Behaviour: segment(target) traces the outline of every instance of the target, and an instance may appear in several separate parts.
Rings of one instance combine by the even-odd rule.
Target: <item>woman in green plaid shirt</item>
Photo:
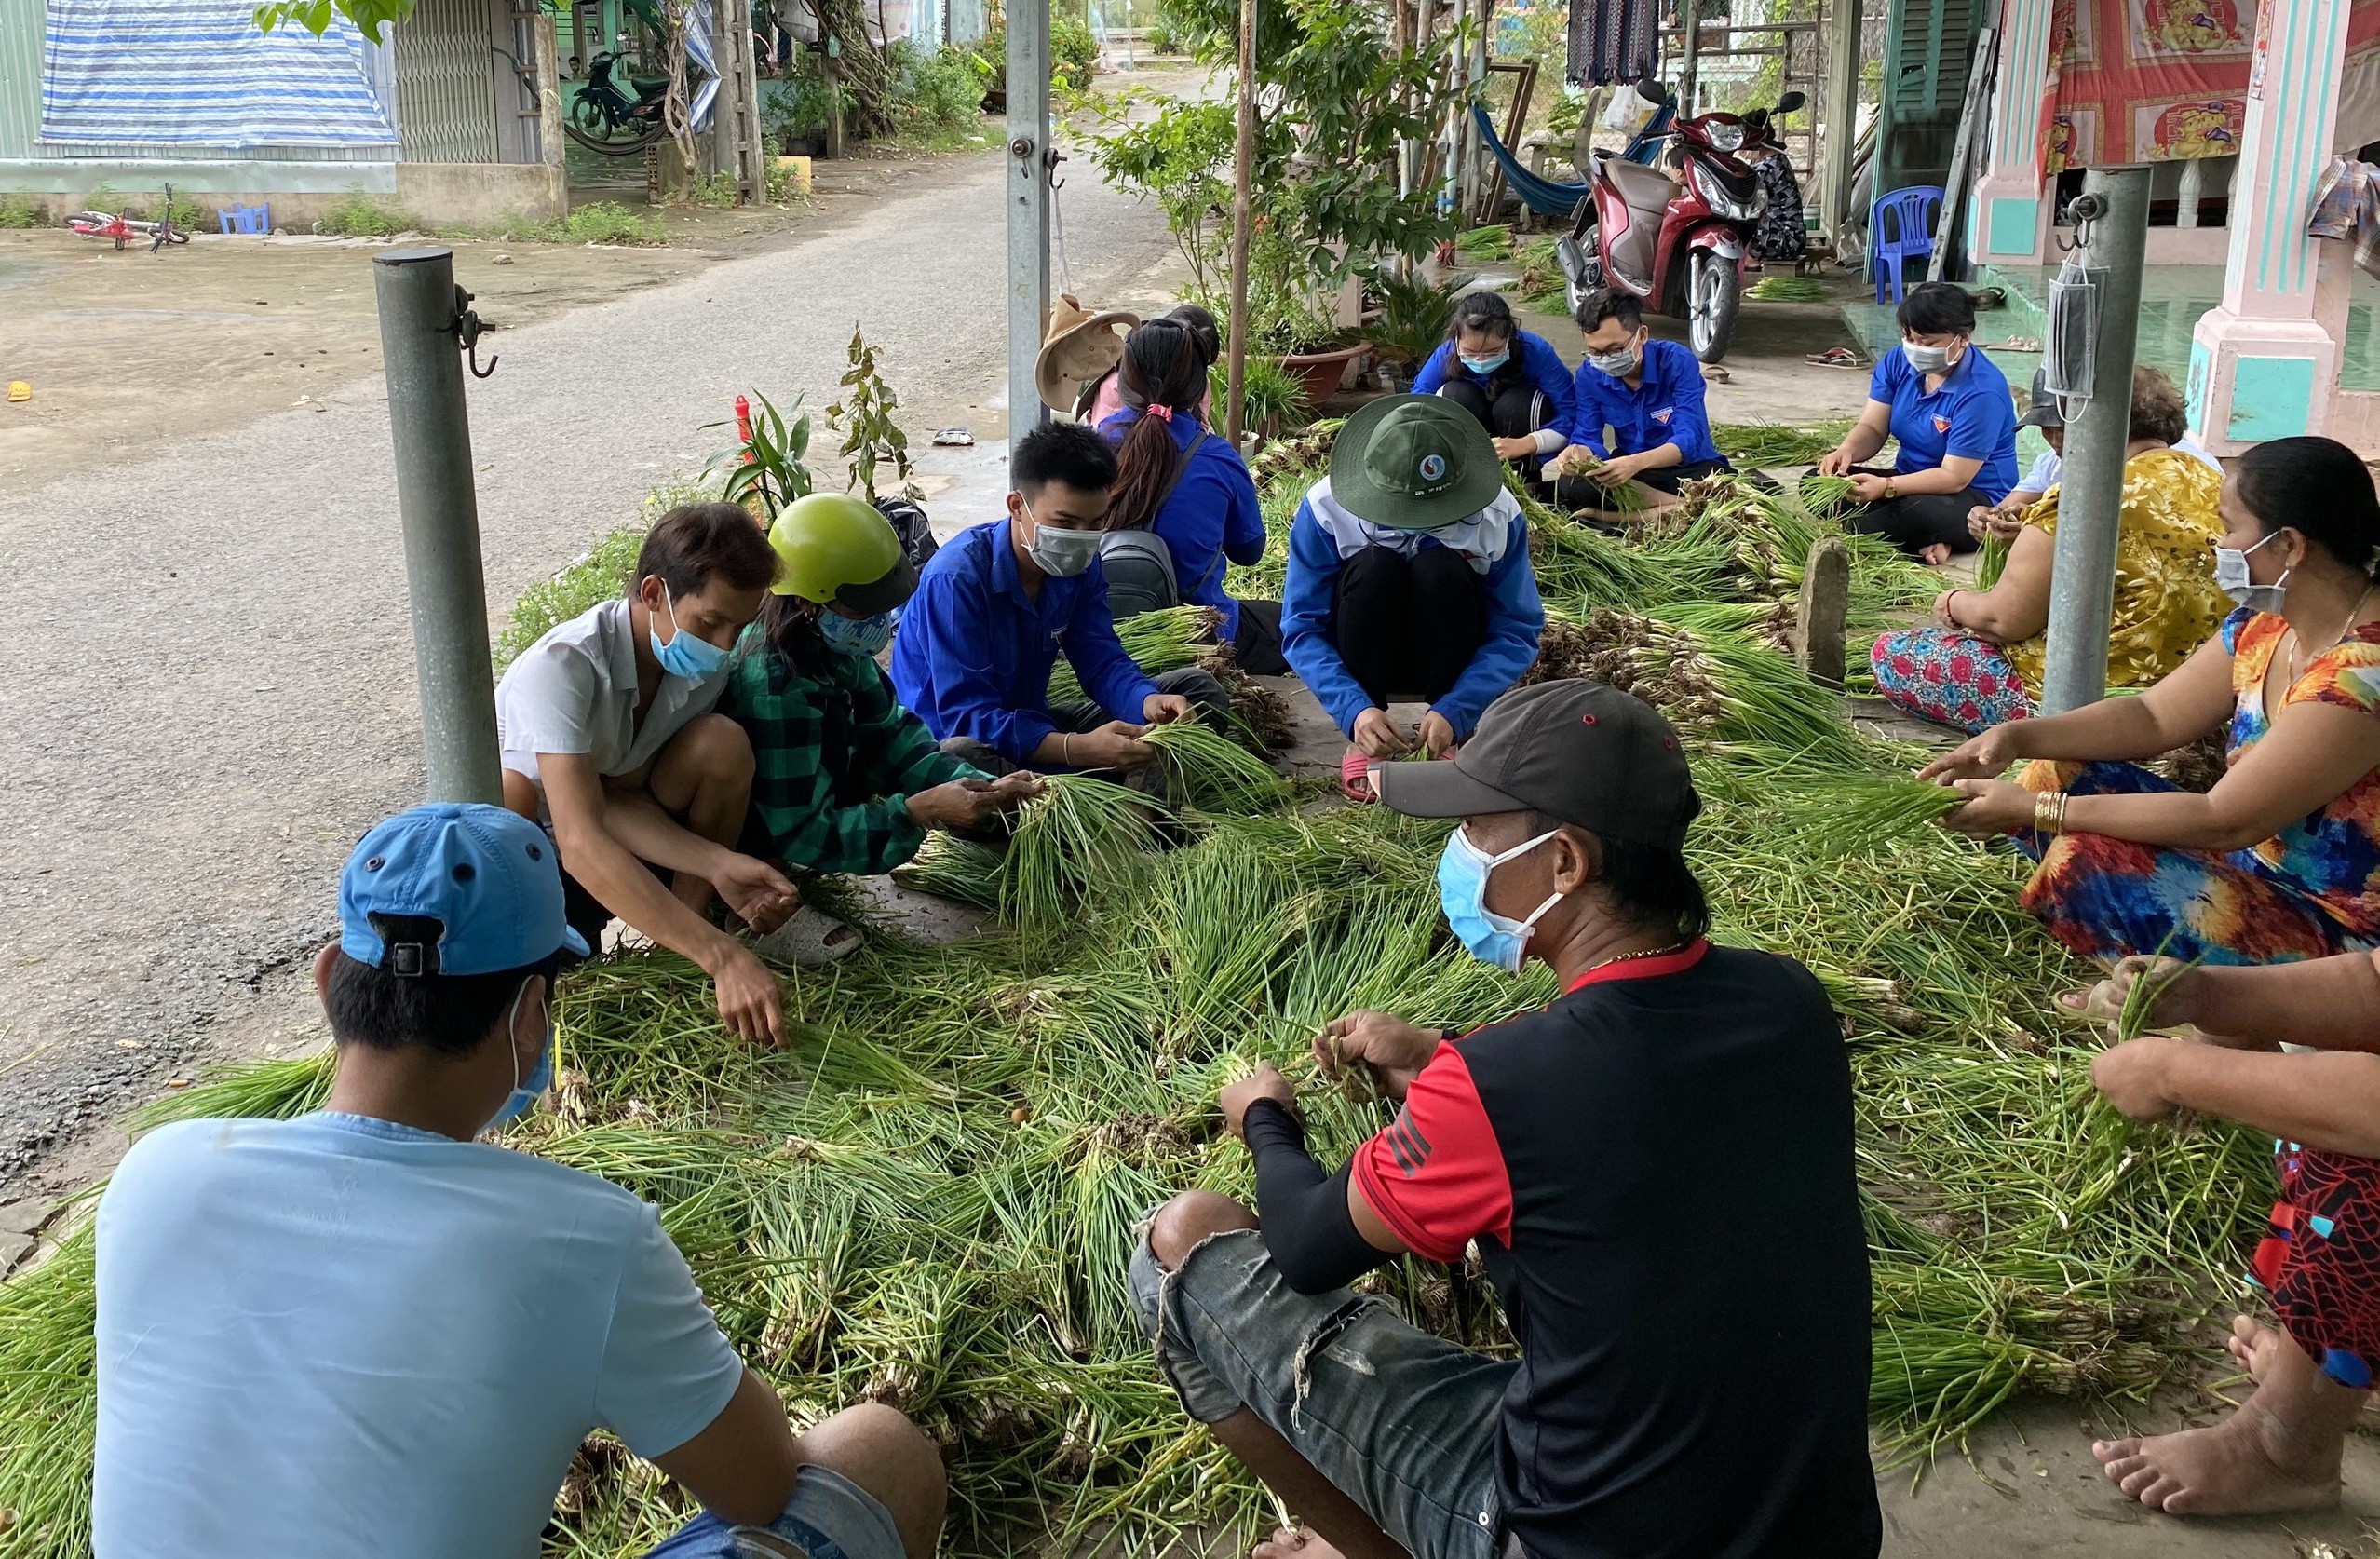
[[[756,766],[741,848],[758,857],[820,873],[881,874],[913,858],[930,827],[971,827],[1038,792],[1038,778],[1023,771],[995,780],[941,751],[920,719],[900,705],[874,657],[891,638],[890,616],[914,590],[915,574],[888,522],[871,505],[845,495],[812,495],[787,508],[769,531],[782,565],[761,617],[742,636],[721,708],[750,736]]]

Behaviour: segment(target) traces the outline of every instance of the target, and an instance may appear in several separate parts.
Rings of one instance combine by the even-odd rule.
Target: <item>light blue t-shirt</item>
[[[98,1417],[93,1523],[97,1559],[435,1559],[468,1555],[532,1556],[573,1455],[590,1428],[605,1427],[645,1457],[677,1449],[713,1421],[737,1390],[743,1370],[651,1205],[600,1178],[519,1152],[328,1111],[290,1121],[198,1120],[159,1128],[130,1150],[97,1213]]]

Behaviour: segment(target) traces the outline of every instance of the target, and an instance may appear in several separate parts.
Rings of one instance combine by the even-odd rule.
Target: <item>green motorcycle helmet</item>
[[[811,494],[780,511],[767,533],[780,566],[771,591],[823,604],[833,603],[861,616],[872,616],[899,607],[913,594],[917,576],[890,523],[872,505],[848,494]]]

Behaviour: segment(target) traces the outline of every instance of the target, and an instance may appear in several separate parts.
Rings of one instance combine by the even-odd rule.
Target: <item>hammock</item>
[[[1530,210],[1543,216],[1568,216],[1589,192],[1589,184],[1552,182],[1530,171],[1499,139],[1484,105],[1473,103],[1470,111],[1486,146],[1504,171],[1510,187]]]

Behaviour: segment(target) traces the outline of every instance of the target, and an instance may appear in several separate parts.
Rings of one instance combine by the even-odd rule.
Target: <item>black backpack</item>
[[[909,498],[896,495],[875,498],[872,504],[890,522],[913,568],[921,572],[940,548],[933,535],[927,515],[919,504]]]
[[[1183,452],[1171,481],[1151,508],[1149,520],[1137,526],[1108,532],[1101,541],[1101,559],[1112,618],[1117,622],[1146,612],[1170,608],[1182,604],[1183,598],[1169,545],[1153,531],[1154,520],[1188,470],[1191,459],[1210,435],[1203,428],[1198,438]]]

